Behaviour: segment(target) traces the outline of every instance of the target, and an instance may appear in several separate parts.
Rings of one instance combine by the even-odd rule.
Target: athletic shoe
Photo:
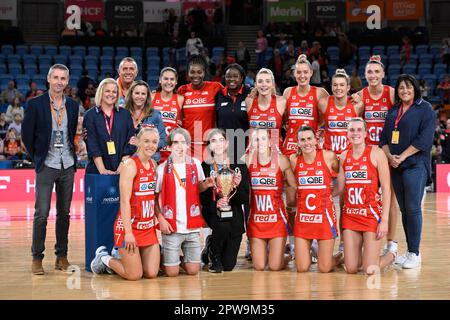
[[[223,271],[223,266],[221,262],[221,257],[219,256],[215,256],[212,258],[212,262],[210,266],[209,267],[208,271],[212,273],[222,273]]]
[[[119,248],[113,247],[112,251],[111,252],[111,256],[115,259],[120,260],[121,258],[119,251]]]
[[[101,257],[103,256],[107,256],[108,254],[107,248],[104,246],[100,246],[95,252],[95,257],[92,261],[90,266],[93,273],[96,274],[102,274],[106,272],[106,265],[102,262]]]
[[[394,261],[397,256],[398,249],[398,245],[396,241],[388,241],[388,242],[385,246],[384,250],[383,251],[383,256],[389,253],[393,254],[394,256]]]
[[[407,269],[413,269],[419,267],[421,264],[421,258],[420,254],[418,255],[412,252],[408,252],[407,258],[405,262],[403,263],[402,268]]]
[[[402,266],[406,261],[409,253],[410,252],[406,252],[405,254],[398,256],[397,257],[394,262],[394,264]]]

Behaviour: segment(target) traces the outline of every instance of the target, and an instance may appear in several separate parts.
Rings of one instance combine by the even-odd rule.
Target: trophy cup
[[[209,176],[214,177],[215,191],[219,197],[228,197],[228,200],[236,194],[237,188],[233,183],[233,178],[235,174],[240,174],[239,168],[236,168],[235,171],[227,167],[223,167],[223,168],[217,171],[212,170]],[[225,219],[231,219],[233,216],[233,212],[231,206],[228,204],[217,209],[217,214],[220,220]]]

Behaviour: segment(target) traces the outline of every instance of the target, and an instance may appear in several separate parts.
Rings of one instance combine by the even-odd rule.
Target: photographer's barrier
[[[441,193],[450,193],[450,164],[437,164],[436,167],[436,192]]]
[[[95,250],[102,245],[106,246],[110,253],[113,246],[114,240],[113,227],[116,216],[120,207],[119,192],[119,175],[113,175],[86,174],[85,179],[85,269],[91,272],[90,264],[95,255]]]

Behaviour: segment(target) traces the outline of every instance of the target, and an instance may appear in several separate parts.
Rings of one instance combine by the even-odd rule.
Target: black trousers
[[[36,174],[35,210],[33,224],[32,248],[31,248],[33,260],[42,260],[44,257],[46,233],[47,222],[49,213],[53,188],[55,184],[56,198],[56,206],[57,212],[55,230],[56,235],[55,254],[58,258],[67,257],[68,245],[68,233],[70,221],[70,208],[72,199],[74,179],[74,166],[64,169],[55,169],[44,166],[41,172]]]
[[[212,228],[211,251],[211,256],[220,256],[224,271],[231,271],[235,267],[242,239],[242,234],[233,235],[231,231],[230,224],[224,221],[225,222],[219,222]]]

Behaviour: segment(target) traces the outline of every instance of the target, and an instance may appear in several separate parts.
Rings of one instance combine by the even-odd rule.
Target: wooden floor
[[[1,202],[0,208],[0,299],[147,299],[239,299],[380,299],[384,300],[401,299],[450,299],[450,195],[427,194],[424,204],[422,246],[422,265],[420,269],[404,270],[392,266],[379,276],[347,275],[343,269],[327,274],[320,274],[314,264],[311,272],[298,275],[292,261],[287,270],[279,272],[254,272],[251,264],[244,259],[244,241],[241,249],[236,270],[231,272],[220,274],[211,274],[205,271],[196,276],[183,275],[176,278],[161,277],[157,279],[132,282],[125,281],[114,275],[106,275],[96,276],[84,270],[84,214],[82,202],[73,203],[70,231],[69,256],[70,262],[75,265],[76,273],[68,274],[53,270],[54,258],[54,210],[51,214],[48,225],[46,248],[46,256],[44,260],[45,276],[33,276],[30,271],[31,259],[30,252],[32,229],[33,203],[23,203]],[[399,218],[398,237],[401,254],[406,250],[403,231]]]

